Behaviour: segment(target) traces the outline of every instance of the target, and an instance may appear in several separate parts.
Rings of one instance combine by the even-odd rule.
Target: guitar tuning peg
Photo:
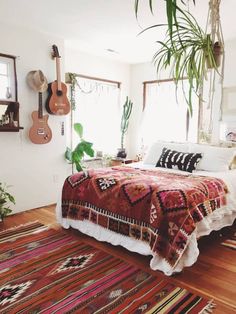
[[[53,59],[54,61],[55,55],[54,57],[54,52],[52,50],[50,53],[52,61]]]

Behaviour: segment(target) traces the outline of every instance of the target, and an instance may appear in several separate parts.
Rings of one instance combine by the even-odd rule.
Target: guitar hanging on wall
[[[48,98],[46,102],[46,109],[50,114],[61,115],[65,115],[69,113],[70,111],[70,105],[69,101],[67,97],[67,86],[61,80],[60,59],[62,57],[60,57],[58,49],[56,45],[52,46],[53,51],[52,55],[54,59],[55,58],[56,62],[56,66],[57,80],[49,84],[48,85],[48,91],[49,93]]]
[[[42,98],[42,92],[39,92],[38,95],[39,96],[38,111],[33,111],[31,115],[32,116],[33,124],[29,131],[29,137],[32,142],[36,144],[45,144],[51,141],[52,136],[52,132],[49,126],[48,125],[48,115],[43,115]]]

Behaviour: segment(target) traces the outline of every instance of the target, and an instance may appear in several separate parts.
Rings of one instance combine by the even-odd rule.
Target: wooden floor
[[[200,255],[198,261],[191,267],[187,268],[180,274],[168,277],[159,272],[150,271],[149,265],[150,257],[142,256],[138,254],[129,252],[121,247],[115,247],[109,244],[99,242],[75,230],[67,230],[66,232],[72,233],[89,243],[101,249],[104,249],[112,254],[130,262],[137,264],[142,268],[151,273],[160,275],[169,280],[181,286],[208,298],[213,299],[217,305],[214,314],[229,314],[236,313],[236,252],[219,244],[233,232],[235,232],[235,226],[230,228],[224,228],[221,232],[214,232],[210,235],[199,240]],[[0,230],[5,229],[32,221],[38,220],[44,224],[50,225],[56,229],[62,229],[56,222],[55,213],[55,205],[44,207],[27,211],[7,217],[4,223],[0,222]]]

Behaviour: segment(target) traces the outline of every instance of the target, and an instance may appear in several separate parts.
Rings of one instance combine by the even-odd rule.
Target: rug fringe
[[[206,314],[213,313],[213,309],[217,306],[215,305],[217,304],[213,303],[213,300],[210,300],[206,306],[201,310],[202,311],[198,313],[201,314]]]

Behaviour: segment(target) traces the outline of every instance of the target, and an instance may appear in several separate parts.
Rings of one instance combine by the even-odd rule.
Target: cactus
[[[133,103],[128,99],[128,95],[126,98],[125,104],[123,106],[123,110],[121,120],[121,149],[124,149],[124,136],[127,131],[129,123],[129,119],[132,111]]]

